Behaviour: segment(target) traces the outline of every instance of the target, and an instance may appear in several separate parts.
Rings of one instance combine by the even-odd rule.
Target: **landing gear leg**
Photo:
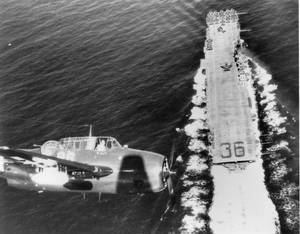
[[[86,200],[86,195],[84,191],[83,196],[83,200]]]
[[[99,192],[98,195],[98,202],[100,202],[101,198],[101,192]]]

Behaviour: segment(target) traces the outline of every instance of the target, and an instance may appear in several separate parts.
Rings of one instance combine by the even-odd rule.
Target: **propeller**
[[[165,159],[164,164],[163,170],[164,176],[164,178],[167,184],[168,191],[170,196],[173,196],[174,194],[174,190],[173,179],[172,177],[177,173],[174,171],[172,171],[172,169],[174,162],[175,146],[175,140],[173,140],[172,146],[171,148],[170,155],[168,159]]]
[[[175,146],[175,140],[173,140],[170,153],[169,160],[168,159],[169,164],[169,168],[172,168],[174,163],[174,159],[175,149],[176,144]]]
[[[172,196],[174,195],[174,188],[173,184],[172,177],[170,174],[167,179],[167,184],[169,195]]]

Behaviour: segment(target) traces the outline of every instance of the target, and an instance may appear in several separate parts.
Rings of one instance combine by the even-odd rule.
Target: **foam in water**
[[[204,108],[194,107],[191,110],[191,114],[190,119],[193,120],[198,120],[198,119],[202,120],[206,120],[207,118],[207,112]]]
[[[248,165],[245,170],[238,173],[233,173],[223,166],[212,166],[211,173],[214,178],[214,193],[213,202],[209,211],[206,203],[199,198],[199,194],[208,194],[213,188],[206,187],[206,188],[201,187],[201,183],[206,183],[206,180],[191,180],[188,175],[191,174],[200,176],[206,173],[210,170],[209,164],[207,159],[201,160],[201,152],[207,151],[207,145],[201,140],[199,140],[200,130],[207,129],[206,116],[206,108],[200,108],[201,105],[206,103],[205,82],[205,76],[202,75],[199,69],[194,79],[195,83],[194,88],[197,92],[192,99],[194,106],[191,111],[190,122],[185,126],[184,131],[191,138],[188,149],[198,154],[190,156],[187,165],[187,169],[183,177],[183,184],[189,188],[187,191],[182,194],[181,200],[182,206],[191,211],[184,216],[182,221],[182,225],[180,229],[182,233],[195,233],[199,231],[207,230],[208,222],[200,218],[208,214],[211,219],[210,227],[214,233],[257,233],[270,234],[278,233],[279,228],[278,215],[274,205],[270,199],[269,194],[264,183],[264,170],[262,166],[261,151],[261,145],[257,144],[257,152],[258,158],[256,162]],[[274,92],[278,86],[270,84],[271,76],[261,69],[260,73],[265,75],[257,82],[266,87],[261,94],[262,101],[267,103],[266,114],[264,121],[268,121],[273,128],[278,132],[282,132],[285,128],[281,125],[286,121],[274,108],[276,105]],[[257,106],[254,104],[252,112],[254,116],[252,124],[258,141],[260,136],[258,125]],[[251,82],[247,87],[252,103],[256,103],[255,96],[255,91]],[[288,147],[287,142],[281,142],[281,147]],[[250,58],[245,57],[245,61]]]
[[[186,170],[182,178],[183,186],[187,190],[181,194],[181,206],[187,211],[182,220],[182,224],[180,228],[180,233],[188,233],[207,232],[208,221],[206,220],[209,204],[209,199],[202,199],[202,197],[208,197],[211,190],[211,188],[206,178],[201,179],[203,175],[207,174],[209,170],[208,157],[201,157],[198,155],[207,152],[207,145],[199,138],[200,130],[208,130],[206,120],[207,119],[205,104],[202,108],[200,106],[206,103],[205,82],[205,78],[199,69],[196,74],[195,79],[194,77],[195,83],[194,88],[196,93],[192,100],[194,104],[199,106],[194,106],[191,110],[191,115],[189,119],[189,123],[184,128],[185,134],[191,138],[188,146],[189,150],[195,153],[188,158]]]
[[[287,117],[283,116],[277,108],[278,102],[275,93],[277,86],[271,83],[272,76],[256,62],[252,59],[248,58],[254,65],[253,67],[254,71],[254,79],[257,83],[259,87],[258,92],[260,99],[260,104],[263,109],[263,113],[266,115],[263,121],[268,128],[267,133],[271,139],[272,145],[266,148],[267,154],[265,159],[266,163],[266,170],[268,170],[269,175],[267,178],[267,183],[271,185],[275,190],[271,192],[272,198],[275,201],[277,208],[281,215],[281,223],[285,231],[289,230],[290,233],[299,232],[299,201],[293,198],[299,196],[299,187],[293,182],[288,181],[285,177],[291,170],[287,165],[287,158],[292,156],[292,152],[289,147],[289,143],[287,140],[287,135],[282,134],[288,133],[285,126],[289,123]],[[294,116],[291,120],[295,122]],[[291,139],[295,139],[295,137],[291,137]],[[284,152],[282,156],[281,152]]]
[[[239,234],[251,233],[272,234],[278,233],[278,216],[264,184],[264,172],[262,166],[262,160],[260,158],[254,163],[249,164],[245,170],[239,173],[235,172],[231,172],[226,168],[222,166],[213,166],[211,172],[214,178],[214,183],[215,187],[214,194],[213,203],[209,214],[212,220],[210,225],[214,233],[230,234],[234,233]]]
[[[249,233],[274,234],[279,232],[279,219],[274,205],[269,197],[269,194],[264,183],[265,174],[264,176],[263,162],[261,158],[261,146],[257,144],[257,159],[254,163],[249,163],[244,170],[231,172],[226,168],[222,166],[213,166],[211,172],[214,178],[214,194],[213,203],[209,213],[211,220],[211,228],[214,233],[231,234]],[[274,85],[270,85],[268,89],[265,89],[263,95],[265,100],[274,100],[275,97],[272,92],[278,88]],[[248,90],[249,97],[251,98],[252,103],[256,103],[253,82],[248,82],[246,86]],[[258,118],[256,114],[253,118],[252,126],[255,132],[257,142],[259,142],[260,133],[258,129]],[[253,104],[252,113],[257,113],[257,106]],[[260,83],[268,83],[270,76],[268,77]],[[244,64],[246,65],[248,58],[243,55]]]
[[[189,124],[184,127],[184,130],[187,136],[189,136],[193,138],[197,138],[199,135],[198,129],[199,130],[204,129],[208,129],[206,122],[200,119],[201,120],[196,120]]]
[[[282,116],[280,112],[278,110],[276,106],[277,105],[275,92],[277,89],[277,85],[269,83],[271,82],[272,76],[264,69],[257,63],[252,60],[252,59],[248,57],[248,59],[252,61],[255,65],[256,66],[255,70],[256,74],[253,79],[256,80],[258,85],[262,87],[264,89],[259,94],[261,98],[260,104],[262,105],[266,104],[266,107],[264,108],[264,112],[267,116],[262,120],[265,122],[270,126],[271,126],[276,133],[279,134],[285,133],[286,131],[285,127],[282,125],[286,123],[287,118]]]
[[[182,178],[184,187],[188,188],[187,191],[183,192],[181,196],[181,204],[188,212],[184,216],[182,220],[182,225],[180,228],[180,233],[192,233],[200,231],[206,231],[207,220],[201,217],[208,215],[207,214],[208,201],[200,198],[202,196],[207,196],[210,190],[206,188],[206,180],[191,180],[191,176],[193,178],[200,176],[208,169],[207,161],[199,159],[199,155],[190,155],[185,173]]]
[[[207,147],[203,141],[196,139],[191,139],[188,147],[189,149],[190,150],[197,153],[201,153],[202,151],[207,150]]]

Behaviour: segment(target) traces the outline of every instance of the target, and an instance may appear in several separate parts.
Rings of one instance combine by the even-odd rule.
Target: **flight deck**
[[[243,46],[243,42],[240,38],[240,28],[237,11],[231,10],[227,10],[218,12],[210,12],[206,19],[208,27],[207,28],[205,46],[204,50],[205,54],[205,58],[201,60],[201,65],[202,73],[206,79],[207,108],[208,124],[211,134],[212,144],[211,148],[214,164],[255,161],[256,157],[257,140],[253,126],[253,113],[255,113],[255,108],[247,87],[251,85],[251,73],[247,66],[247,61],[244,61],[240,51]]]

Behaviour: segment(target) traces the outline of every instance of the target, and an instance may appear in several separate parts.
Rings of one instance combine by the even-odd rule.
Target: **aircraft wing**
[[[1,156],[11,161],[15,162],[24,163],[29,161],[33,164],[43,164],[43,161],[48,162],[46,161],[50,162],[53,161],[62,166],[72,167],[81,170],[87,171],[92,173],[97,177],[103,177],[108,175],[112,173],[113,171],[110,167],[95,165],[91,165],[74,161],[62,159],[56,157],[43,155],[36,152],[32,151],[18,149],[14,149],[8,148],[10,149],[0,149],[0,156]]]

